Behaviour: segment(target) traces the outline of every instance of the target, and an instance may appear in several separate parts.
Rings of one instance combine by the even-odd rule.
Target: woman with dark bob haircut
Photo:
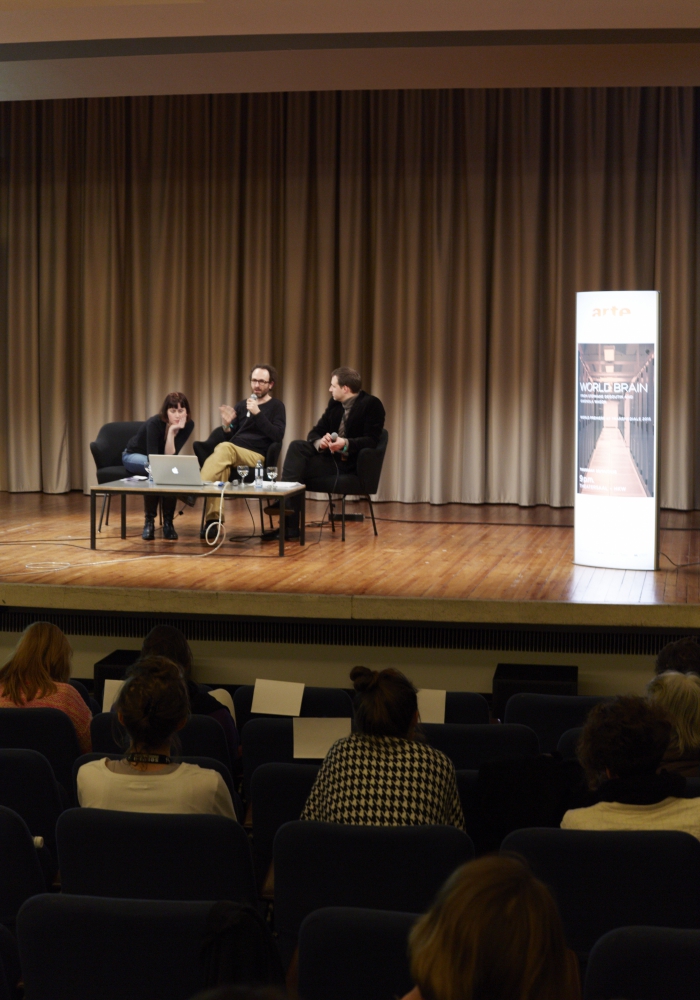
[[[545,885],[533,876],[521,861],[513,857],[486,856],[460,867],[446,882],[432,907],[413,927],[409,940],[412,977],[417,985],[403,1000],[575,1000],[580,996],[577,957],[567,949],[560,917],[553,899]]]
[[[171,753],[178,742],[177,735],[190,717],[189,699],[182,672],[176,664],[163,657],[151,656],[140,660],[131,668],[115,704],[118,719],[128,735],[128,747],[124,759],[116,761],[106,758],[90,761],[79,769],[77,779],[78,800],[81,806],[122,811],[162,813],[211,813],[236,819],[229,790],[219,772],[192,764],[172,762]]]
[[[182,392],[171,392],[166,397],[158,414],[148,418],[128,443],[122,454],[122,462],[130,476],[147,476],[148,455],[178,455],[189,437],[194,427],[188,400]],[[144,495],[145,521],[142,538],[149,541],[155,538],[155,518],[158,506],[158,500],[162,498],[163,521],[163,537],[169,540],[177,540],[178,536],[173,524],[177,496],[172,493],[162,494],[151,493]]]
[[[331,748],[322,765],[300,819],[349,824],[393,826],[430,824],[449,825],[464,829],[464,821],[452,762],[441,752],[416,739],[418,720],[417,692],[409,680],[396,669],[373,671],[358,665],[349,674],[355,689],[355,733],[337,741]]]
[[[594,830],[665,829],[684,831],[700,838],[700,799],[682,798],[686,782],[682,775],[662,770],[657,773],[672,737],[673,726],[662,705],[640,697],[622,696],[595,706],[589,715],[579,743],[578,756],[598,800],[596,805],[567,811],[561,821],[561,828]]]

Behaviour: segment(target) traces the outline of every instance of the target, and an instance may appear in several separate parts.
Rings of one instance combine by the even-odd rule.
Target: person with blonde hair
[[[675,772],[687,777],[697,777],[700,764],[700,675],[690,672],[686,673],[669,670],[655,676],[647,686],[647,696],[649,700],[661,706],[665,711],[673,726],[671,741],[659,768]]]
[[[403,1000],[575,1000],[581,995],[576,955],[567,948],[560,916],[550,892],[518,858],[506,856],[484,856],[461,867],[447,880],[430,910],[414,924],[409,939],[410,968],[415,987]]]
[[[90,722],[92,717],[89,709],[78,691],[69,684],[72,650],[66,637],[58,627],[48,622],[35,622],[24,631],[11,658],[0,671],[0,708],[56,708],[68,715],[76,731],[82,753],[91,752]]]

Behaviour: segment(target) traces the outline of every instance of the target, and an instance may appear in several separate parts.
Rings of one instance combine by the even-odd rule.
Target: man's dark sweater
[[[247,415],[246,399],[238,403],[234,407],[236,415],[228,430],[216,428],[205,443],[210,447],[210,453],[220,443],[227,442],[258,453],[264,457],[271,443],[283,441],[286,428],[286,410],[281,400],[272,397],[269,401],[260,405],[260,413]]]

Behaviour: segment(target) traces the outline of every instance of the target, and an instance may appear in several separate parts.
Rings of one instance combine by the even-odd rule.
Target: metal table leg
[[[280,498],[280,517],[279,540],[279,556],[284,557],[285,546],[286,524],[285,504],[286,499],[283,494]]]
[[[91,488],[90,495],[90,549],[96,549],[96,491]]]
[[[305,530],[306,508],[306,494],[304,489],[301,498],[300,530],[300,544],[301,546],[305,545]]]
[[[127,501],[126,493],[121,493],[121,538],[125,540],[126,536],[126,499]]]

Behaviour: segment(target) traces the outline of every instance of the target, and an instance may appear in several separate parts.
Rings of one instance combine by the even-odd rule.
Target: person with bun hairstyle
[[[191,714],[209,715],[221,725],[226,737],[232,761],[236,761],[238,755],[239,739],[237,728],[229,710],[212,696],[204,686],[198,684],[192,679],[193,661],[191,649],[183,633],[173,626],[161,625],[153,627],[144,640],[141,651],[141,657],[154,656],[163,656],[171,660],[181,668],[187,688]]]
[[[378,672],[359,665],[349,673],[356,692],[354,734],[335,742],[325,758],[301,816],[305,820],[363,825],[399,826],[408,825],[449,825],[464,830],[465,822],[458,794],[453,764],[443,753],[417,739],[418,716],[417,693],[412,683],[399,671],[391,668]]]
[[[416,986],[403,1000],[578,1000],[581,994],[576,955],[567,948],[561,920],[553,898],[544,884],[534,877],[519,858],[504,856],[486,856],[466,864],[453,873],[440,891],[431,909],[416,922],[409,936],[410,971]]]
[[[69,682],[72,651],[65,634],[55,625],[48,622],[35,622],[25,629],[10,660],[0,671],[0,708],[53,708],[64,712],[70,719],[75,729],[81,751],[85,753],[92,750],[90,728],[92,716],[90,710],[79,693]]]
[[[207,813],[236,818],[229,790],[217,771],[186,763],[175,763],[170,759],[177,732],[185,726],[190,714],[188,693],[182,672],[176,664],[164,657],[152,656],[138,661],[131,669],[115,703],[116,715],[130,738],[126,756],[117,762],[105,757],[88,763],[79,768],[77,780],[78,798],[80,806],[112,810],[157,813]]]

